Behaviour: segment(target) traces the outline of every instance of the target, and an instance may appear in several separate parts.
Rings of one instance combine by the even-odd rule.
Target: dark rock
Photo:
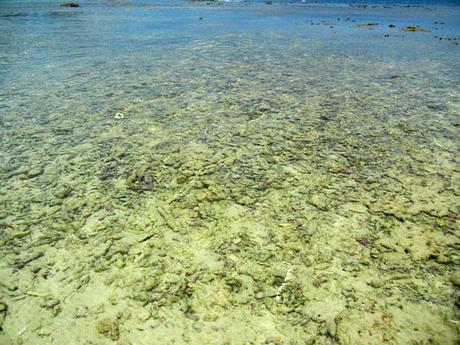
[[[78,3],[74,2],[64,2],[66,3],[61,3],[60,6],[63,7],[79,7],[80,5]]]
[[[376,26],[380,25],[377,23],[373,23],[373,22],[371,23],[360,23],[356,25],[356,27],[361,28],[371,28],[375,26]]]
[[[409,26],[402,28],[403,31],[408,32],[422,32],[424,31],[421,27],[417,26]]]
[[[6,317],[7,312],[8,308],[7,304],[3,302],[0,302],[0,331],[2,331],[2,326]]]

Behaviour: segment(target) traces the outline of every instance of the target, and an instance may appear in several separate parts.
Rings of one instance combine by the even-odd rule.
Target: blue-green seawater
[[[343,4],[215,3],[126,1],[83,1],[78,8],[60,7],[57,1],[0,1],[0,344],[427,344],[457,344],[459,321],[459,220],[460,8],[452,2],[427,2],[415,7],[376,1],[364,7]]]

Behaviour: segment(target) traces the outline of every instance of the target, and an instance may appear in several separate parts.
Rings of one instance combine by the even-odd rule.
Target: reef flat
[[[455,38],[460,36],[459,7],[377,7],[259,4],[157,4],[121,2],[81,2],[77,9],[46,3],[2,2],[0,48],[0,344],[134,344],[312,344],[321,345],[428,344],[451,345],[459,343],[459,176],[460,52]]]

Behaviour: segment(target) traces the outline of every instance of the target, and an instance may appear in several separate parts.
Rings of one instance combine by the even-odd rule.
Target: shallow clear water
[[[455,344],[458,331],[458,293],[459,177],[458,158],[460,98],[460,7],[448,6],[356,8],[344,5],[171,4],[113,1],[84,3],[78,8],[62,8],[51,2],[2,2],[0,6],[0,321],[0,339],[7,344],[114,344],[190,343],[235,344]],[[422,32],[403,32],[405,26],[421,26]]]

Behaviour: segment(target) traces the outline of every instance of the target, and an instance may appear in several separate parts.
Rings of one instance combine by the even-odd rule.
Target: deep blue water
[[[324,3],[330,4],[328,3],[341,4],[380,4],[403,5],[410,4],[439,5],[448,4],[452,5],[453,4],[460,5],[460,1],[456,0],[404,0],[400,1],[390,0],[364,0],[360,1],[346,0],[308,0],[300,1],[294,0],[292,1],[272,1],[275,2],[292,2],[315,3],[319,4]]]
[[[447,4],[452,5],[460,5],[460,0],[404,0],[400,1],[390,0],[353,0],[289,0],[285,1],[279,0],[274,0],[271,2],[276,3],[316,3],[320,4],[324,3],[329,4],[374,4],[397,5],[414,5],[418,4],[429,5],[443,5]],[[263,2],[267,0],[251,0],[250,2]]]
[[[384,5],[429,5],[433,6],[440,5],[460,5],[460,0],[268,0],[273,3],[294,3],[337,4],[366,4],[373,5],[377,4]],[[129,1],[123,1],[124,4],[129,3],[133,3],[137,4],[141,3],[146,4],[154,4],[159,3],[163,4],[172,3],[186,3],[191,1],[189,0],[131,0]],[[267,2],[267,0],[208,0],[210,1],[223,2],[239,2],[252,3]],[[20,3],[20,2],[28,4],[35,3],[56,3],[60,1],[41,0],[37,1],[20,0],[16,0],[15,3]],[[0,8],[4,5],[13,2],[11,1],[0,0]],[[78,1],[79,3],[92,2],[83,0],[82,1]],[[109,3],[115,1],[108,0]],[[205,2],[207,0],[197,0]]]
[[[373,5],[377,4],[384,5],[428,5],[432,6],[439,5],[460,5],[460,0],[268,0],[269,2],[276,3],[310,3],[321,4],[366,4]],[[188,2],[190,1],[170,0],[132,0],[131,3],[175,3]],[[252,3],[267,2],[267,0],[211,0],[209,1],[226,2],[239,2]],[[197,0],[200,1],[207,1],[205,0]]]

